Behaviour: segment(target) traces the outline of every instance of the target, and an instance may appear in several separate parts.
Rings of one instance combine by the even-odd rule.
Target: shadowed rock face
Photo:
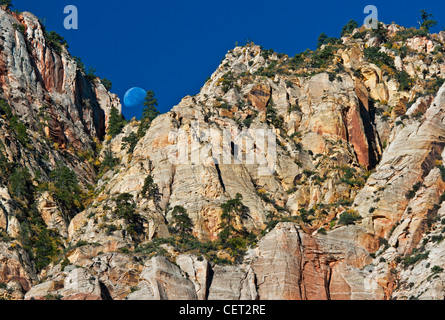
[[[25,125],[30,141],[24,144],[11,129],[11,119],[0,117],[2,155],[29,171],[36,185],[35,206],[17,197],[17,188],[7,179],[0,181],[0,284],[0,297],[10,299],[121,300],[195,299],[206,300],[332,299],[336,300],[408,298],[442,299],[445,262],[442,258],[444,170],[445,86],[438,90],[445,73],[441,52],[434,54],[434,48],[444,44],[445,33],[407,39],[409,54],[402,59],[391,40],[384,47],[378,38],[345,36],[323,68],[314,70],[306,60],[296,67],[294,60],[252,44],[230,50],[220,65],[195,97],[186,97],[169,112],[156,118],[129,154],[125,141],[137,134],[140,123],[132,120],[114,139],[106,135],[111,107],[121,108],[118,97],[108,92],[98,79],[90,81],[64,46],[50,44],[38,19],[29,13],[16,14],[0,9],[0,86],[14,116]],[[203,252],[204,242],[219,241],[224,203],[239,196],[248,211],[234,218],[234,228],[256,235],[258,239],[235,264],[228,248],[217,246],[213,253]],[[50,175],[58,162],[71,168],[82,186],[92,185],[84,210],[73,217],[68,215],[55,197]],[[57,236],[59,253],[50,264],[36,269],[35,248],[27,248],[24,219],[30,212],[38,214],[43,224]],[[168,242],[160,245],[155,241],[172,237],[173,207],[185,208],[193,223],[192,234],[202,244],[185,252]],[[210,133],[236,135],[242,131],[242,137],[254,147],[235,139],[227,144],[229,162],[216,162],[209,145]],[[116,213],[118,196],[125,193],[133,195],[134,213],[141,221],[134,223]],[[367,47],[378,47],[394,61],[394,70],[373,64],[363,51]],[[180,161],[179,134],[186,136],[192,150],[200,151],[200,157]],[[159,200],[144,196],[142,190],[149,175],[159,190]],[[106,150],[111,151],[118,164],[96,175]],[[404,70],[414,80],[412,88],[403,91],[395,73]],[[275,150],[257,142],[258,134],[264,139],[267,129],[274,133]],[[236,163],[236,149],[242,156],[255,155],[262,161]],[[392,38],[401,26],[384,26]]]

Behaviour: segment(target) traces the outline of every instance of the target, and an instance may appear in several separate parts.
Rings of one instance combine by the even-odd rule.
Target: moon
[[[129,108],[142,107],[146,96],[146,91],[141,88],[137,87],[133,87],[127,91],[124,97],[124,100],[125,106]]]

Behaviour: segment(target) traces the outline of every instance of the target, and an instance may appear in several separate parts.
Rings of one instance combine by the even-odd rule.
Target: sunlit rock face
[[[380,39],[360,28],[336,43],[322,45],[319,50],[291,58],[251,43],[231,49],[197,95],[186,97],[168,113],[156,117],[142,136],[139,121],[129,121],[117,136],[107,135],[112,107],[121,110],[120,100],[103,86],[100,80],[87,77],[63,44],[52,44],[37,18],[29,13],[18,14],[0,9],[0,81],[2,100],[12,111],[1,110],[0,165],[0,284],[0,297],[7,299],[128,300],[258,300],[287,299],[291,300],[422,299],[443,299],[442,233],[444,178],[444,93],[443,32],[425,37],[411,34],[399,25],[383,25],[388,39]],[[62,165],[73,171],[82,195],[74,210],[67,209],[53,172]],[[191,220],[185,235],[176,230],[177,210],[184,210]],[[237,236],[222,242],[228,212],[234,215],[229,225]],[[147,180],[156,187],[156,197],[148,192]],[[44,241],[28,237],[38,231]],[[27,168],[28,176],[17,168]]]

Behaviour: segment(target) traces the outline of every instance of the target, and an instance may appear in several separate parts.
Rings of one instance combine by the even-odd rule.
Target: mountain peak
[[[316,50],[307,50],[292,57],[251,43],[230,50],[196,96],[187,96],[167,114],[157,115],[155,98],[151,100],[152,113],[142,120],[126,122],[119,114],[120,102],[95,76],[85,71],[80,60],[70,55],[65,39],[46,30],[34,15],[0,10],[0,128],[0,285],[0,294],[8,299],[336,299],[443,298],[442,222],[444,193],[445,99],[444,32],[429,34],[425,30],[382,24],[375,31],[357,27],[339,38],[321,36]],[[118,127],[111,135],[108,124]]]

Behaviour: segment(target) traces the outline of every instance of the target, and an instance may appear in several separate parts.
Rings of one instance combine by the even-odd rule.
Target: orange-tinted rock
[[[360,101],[367,111],[369,111],[369,96],[368,91],[366,87],[361,80],[357,79],[355,81],[355,92]]]
[[[259,299],[267,300],[272,299],[295,300],[358,299],[374,299],[383,297],[383,290],[373,290],[365,284],[372,281],[362,269],[372,261],[366,250],[348,242],[328,236],[311,236],[303,232],[293,223],[279,223],[274,230],[267,235],[259,242],[258,247],[252,260],[252,267],[257,278]]]
[[[64,297],[63,296],[62,300],[68,300],[79,301],[96,300],[94,301],[102,300],[102,298],[98,296],[93,294],[82,293],[79,293]]]
[[[369,150],[368,140],[365,131],[360,113],[360,106],[356,105],[352,105],[347,111],[345,119],[346,125],[347,125],[348,137],[349,142],[352,144],[356,153],[359,163],[367,167],[370,165]]]
[[[247,99],[254,107],[260,111],[265,111],[267,105],[271,96],[271,92],[269,86],[265,84],[256,84],[252,89],[247,95]]]

